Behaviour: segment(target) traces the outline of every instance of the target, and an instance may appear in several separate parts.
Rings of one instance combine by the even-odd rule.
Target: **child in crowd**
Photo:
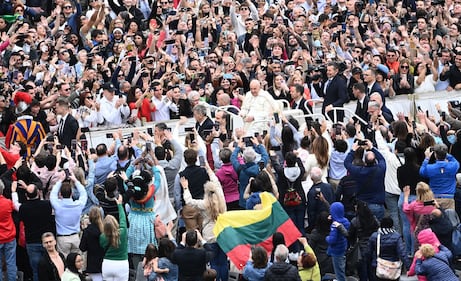
[[[350,223],[344,216],[344,208],[343,204],[339,202],[336,202],[331,205],[330,210],[330,214],[332,222],[330,229],[330,234],[325,238],[328,243],[328,248],[327,253],[332,257],[334,272],[338,281],[346,281],[345,268],[346,260],[345,255],[347,248],[347,239],[346,239]]]

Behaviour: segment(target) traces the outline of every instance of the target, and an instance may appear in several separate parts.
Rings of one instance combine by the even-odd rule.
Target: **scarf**
[[[395,229],[393,228],[379,228],[378,231],[379,234],[384,235],[388,234],[396,232],[395,231]]]

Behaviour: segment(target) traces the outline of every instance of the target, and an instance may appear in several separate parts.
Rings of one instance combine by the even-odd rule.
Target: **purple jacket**
[[[220,182],[222,186],[225,198],[226,203],[227,203],[239,200],[238,177],[238,176],[231,163],[226,163],[215,173]]]

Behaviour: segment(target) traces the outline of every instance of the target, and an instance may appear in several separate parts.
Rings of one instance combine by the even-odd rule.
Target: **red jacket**
[[[16,229],[12,217],[12,213],[14,209],[13,202],[2,195],[0,195],[0,244],[8,243],[14,240],[16,235]]]

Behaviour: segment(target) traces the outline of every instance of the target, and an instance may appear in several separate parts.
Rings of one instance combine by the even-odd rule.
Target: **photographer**
[[[373,146],[370,140],[356,141],[352,146],[352,149],[346,157],[344,164],[350,175],[356,180],[358,189],[356,195],[357,199],[366,202],[374,215],[379,219],[384,218],[385,188],[384,182],[386,167],[385,160],[381,153],[375,148]],[[366,149],[365,156],[365,165],[354,165],[353,163],[355,151],[360,147]]]
[[[317,167],[313,167],[310,172],[310,177],[313,183],[307,194],[307,211],[308,217],[309,229],[314,229],[318,218],[318,215],[322,212],[329,212],[329,207],[335,200],[334,192],[332,186],[328,183],[322,182],[322,178],[323,174],[321,169]]]

